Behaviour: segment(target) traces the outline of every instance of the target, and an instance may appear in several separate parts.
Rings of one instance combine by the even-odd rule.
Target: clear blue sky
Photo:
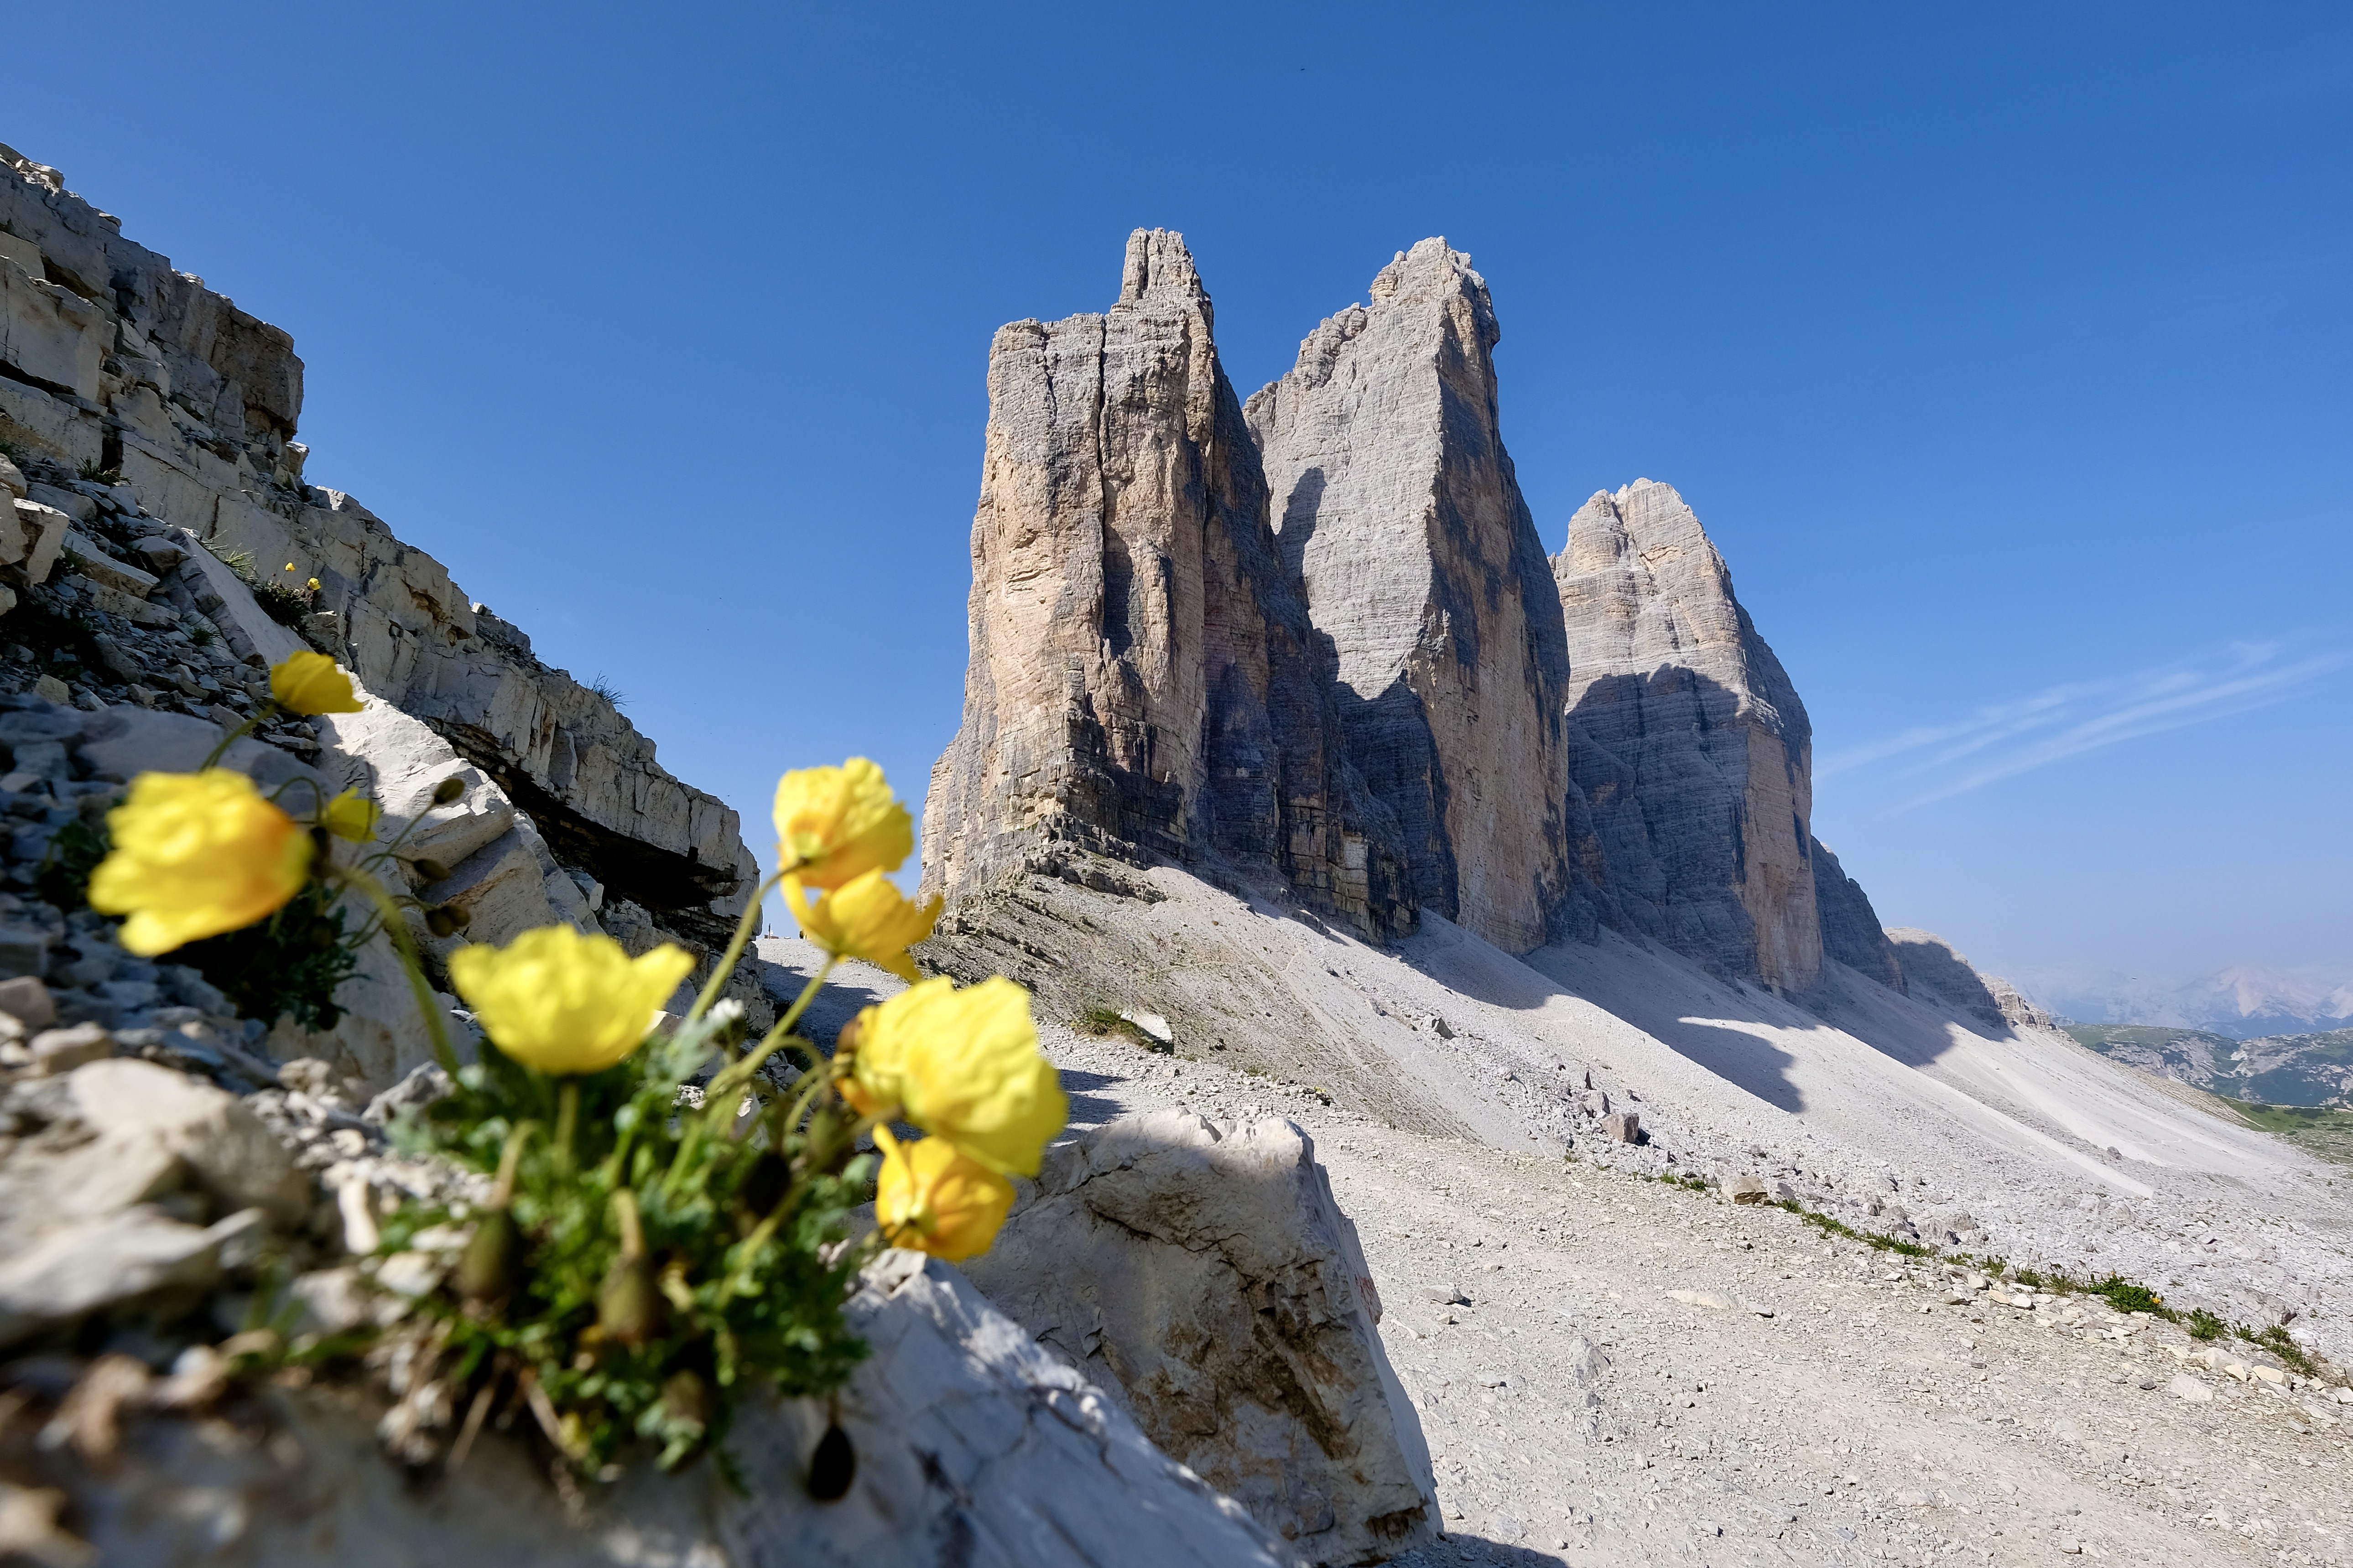
[[[2340,5],[696,6],[185,7],[126,3],[89,49],[62,32],[11,61],[0,139],[47,163],[142,239],[293,334],[307,363],[312,480],[354,492],[576,675],[610,677],[673,771],[733,802],[764,855],[767,795],[780,768],[868,752],[913,796],[958,721],[987,341],[1002,321],[1105,308],[1132,226],[1182,229],[1214,294],[1225,365],[1246,396],[1398,249],[1435,232],[1472,254],[1498,301],[1505,434],[1549,549],[1585,495],[1644,476],[1676,483],[1704,519],[1813,714],[1819,826],[1892,922],[1932,926],[1995,968],[2079,963],[2180,975],[2240,962],[2353,969],[2348,510],[2353,512],[2353,15]]]

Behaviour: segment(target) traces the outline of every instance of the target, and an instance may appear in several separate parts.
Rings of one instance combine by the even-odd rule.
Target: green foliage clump
[[[2144,1312],[2173,1321],[2179,1314],[2164,1305],[2162,1299],[2144,1286],[2112,1273],[2107,1279],[2090,1287],[2091,1293],[2103,1298],[2118,1312]]]
[[[93,459],[85,459],[78,466],[78,474],[82,480],[111,486],[121,483],[124,478],[121,468],[109,468]]]
[[[284,1015],[307,1030],[331,1030],[340,1022],[343,1011],[333,999],[338,986],[357,972],[357,950],[375,929],[371,921],[356,931],[346,929],[346,911],[336,904],[340,889],[314,876],[293,899],[267,919],[235,931],[187,944],[174,954],[175,961],[193,965],[231,1002],[239,1016],[270,1022]]]
[[[2316,1375],[2317,1369],[2308,1354],[2294,1341],[2283,1325],[2273,1324],[2257,1332],[2242,1327],[2238,1331],[2242,1339],[2269,1350],[2283,1362],[2301,1374],[2308,1377]]]
[[[448,1282],[422,1304],[441,1321],[459,1385],[486,1399],[501,1390],[532,1411],[548,1439],[584,1473],[601,1474],[633,1440],[652,1447],[659,1468],[670,1470],[723,1437],[731,1411],[748,1383],[790,1396],[821,1394],[839,1387],[866,1352],[841,1310],[862,1251],[845,1241],[849,1211],[871,1195],[873,1157],[858,1154],[828,1101],[803,1125],[807,1095],[780,1095],[749,1136],[704,1135],[705,1115],[678,1112],[681,1086],[736,1044],[734,1022],[691,1021],[602,1073],[554,1080],[515,1063],[487,1043],[458,1077],[458,1092],[402,1121],[397,1139],[499,1177],[487,1208],[470,1213],[412,1205],[386,1226],[384,1252],[403,1251],[431,1227],[470,1224],[473,1233]]]
[[[2208,1309],[2199,1308],[2192,1311],[2187,1321],[2187,1330],[2193,1339],[2202,1342],[2211,1342],[2220,1338],[2227,1326],[2223,1320]]]
[[[1871,1232],[1858,1232],[1832,1216],[1806,1209],[1791,1200],[1778,1200],[1774,1205],[1791,1213],[1827,1236],[1834,1236],[1858,1242],[1878,1251],[1886,1251],[1911,1258],[1936,1257],[1936,1248]]]

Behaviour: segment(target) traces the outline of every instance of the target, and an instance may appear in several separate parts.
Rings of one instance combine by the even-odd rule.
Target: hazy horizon
[[[958,723],[988,339],[1002,321],[1105,309],[1132,226],[1182,230],[1214,297],[1220,356],[1246,397],[1397,251],[1436,233],[1470,253],[1494,292],[1504,433],[1548,551],[1585,496],[1645,477],[1676,485],[1706,525],[1810,712],[1817,765],[1814,825],[1891,926],[1925,926],[2032,991],[2073,973],[2176,987],[2242,964],[2353,983],[2352,627],[2343,609],[2353,471],[2353,215],[2335,154],[2353,124],[2353,17],[2317,5],[2227,15],[2189,8],[1992,6],[1947,19],[1852,5],[1770,16],[1744,7],[1198,10],[1180,32],[1090,7],[777,13],[747,7],[314,15],[133,5],[115,30],[114,76],[218,90],[125,94],[97,114],[69,72],[32,79],[0,120],[0,137],[294,341],[308,367],[310,479],[355,494],[579,678],[608,678],[672,771],[734,805],[763,857],[776,773],[854,752],[876,756],[912,798]]]

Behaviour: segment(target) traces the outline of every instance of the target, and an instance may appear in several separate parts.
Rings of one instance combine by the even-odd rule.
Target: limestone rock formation
[[[1819,979],[1824,946],[1810,836],[1810,727],[1782,667],[1734,596],[1729,573],[1693,511],[1672,487],[1642,479],[1613,495],[1599,491],[1571,519],[1566,549],[1552,561],[1569,646],[1569,748],[1574,781],[1590,810],[1620,916],[1630,925],[1720,970],[1790,992],[1810,989]]]
[[[121,234],[121,223],[68,191],[57,172],[0,149],[0,436],[53,477],[16,507],[18,529],[0,531],[0,565],[54,546],[42,508],[87,528],[100,516],[153,536],[180,526],[224,557],[240,553],[289,585],[321,580],[301,635],[335,653],[375,693],[428,724],[525,811],[559,859],[691,942],[714,947],[757,883],[733,811],[666,773],[649,742],[604,700],[532,655],[527,639],[470,601],[438,561],[410,547],[351,497],[307,485],[297,432],[304,370],[289,337]],[[103,577],[96,608],[141,626],[166,626],[172,612]],[[87,552],[104,565],[116,547],[99,542]],[[26,562],[33,582],[47,574],[47,562]]]
[[[1980,972],[1945,938],[1918,928],[1893,928],[1885,932],[1898,955],[1910,994],[1931,1005],[1941,1005],[1966,1016],[1974,1024],[2000,1033],[2024,1028],[2050,1030],[2057,1026],[2050,1014],[2037,1006],[2003,978]]]
[[[1259,458],[1212,342],[1212,306],[1179,236],[1154,229],[1130,237],[1120,298],[1108,313],[1004,326],[992,342],[983,487],[972,532],[971,650],[963,729],[935,767],[924,820],[925,884],[955,899],[1064,846],[1187,864],[1217,859],[1280,870],[1307,898],[1374,933],[1409,928],[1413,916],[1381,812],[1358,799],[1312,626],[1274,550]]]
[[[1420,900],[1510,952],[1524,952],[1565,933],[1573,922],[1565,800],[1568,763],[1561,712],[1572,665],[1541,544],[1501,439],[1492,350],[1501,335],[1484,282],[1464,256],[1432,237],[1400,254],[1372,280],[1369,301],[1328,319],[1303,341],[1294,370],[1252,396],[1245,411],[1261,450],[1282,557],[1300,576],[1316,631],[1332,642],[1351,753],[1374,792],[1398,815]]]
[[[1318,1563],[1377,1563],[1432,1534],[1438,1523],[1434,1485],[1419,1419],[1388,1361],[1376,1329],[1381,1307],[1352,1224],[1339,1210],[1311,1140],[1292,1121],[1271,1117],[1221,1124],[1171,1109],[1118,1121],[1056,1149],[992,1247],[965,1269],[998,1307],[1122,1400],[1152,1439]]]
[[[1824,957],[1847,964],[1901,994],[1906,991],[1901,962],[1863,888],[1847,874],[1832,851],[1817,838],[1810,845]]]

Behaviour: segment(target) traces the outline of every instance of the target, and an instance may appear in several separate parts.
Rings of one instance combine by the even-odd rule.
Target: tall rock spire
[[[1068,845],[1132,858],[1219,859],[1281,870],[1306,898],[1381,936],[1409,928],[1413,919],[1388,822],[1349,774],[1324,658],[1273,544],[1259,456],[1213,347],[1211,302],[1179,235],[1139,229],[1128,241],[1119,300],[1107,313],[1006,325],[992,342],[982,491],[972,531],[971,651],[963,729],[934,768],[924,824],[924,882],[955,899]]]
[[[1823,948],[1810,830],[1810,723],[1782,667],[1734,596],[1730,574],[1693,511],[1672,487],[1642,479],[1613,495],[1598,491],[1571,519],[1566,550],[1553,561],[1574,672],[1569,687],[1572,773],[1588,805],[1609,865],[1609,888],[1626,922],[1721,969],[1786,990],[1808,990],[1820,977]]]
[[[1565,815],[1567,767],[1561,711],[1570,668],[1558,605],[1542,547],[1500,436],[1492,349],[1500,336],[1485,284],[1464,256],[1433,237],[1399,255],[1372,280],[1369,300],[1326,320],[1303,342],[1295,369],[1250,399],[1245,413],[1261,446],[1282,553],[1302,580],[1314,626],[1336,655],[1340,710],[1354,759],[1370,788],[1398,816],[1419,900],[1506,950],[1521,952],[1565,933],[1573,923]]]

